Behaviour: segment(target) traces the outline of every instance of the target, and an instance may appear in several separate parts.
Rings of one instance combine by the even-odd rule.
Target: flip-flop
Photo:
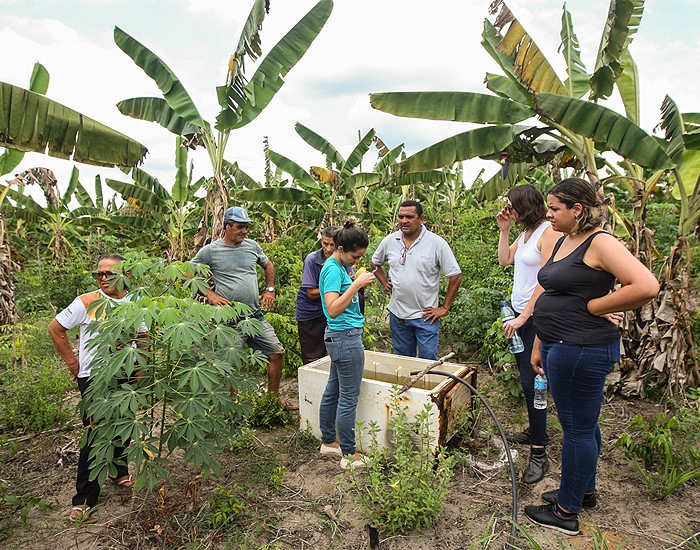
[[[69,520],[72,522],[85,521],[90,517],[91,507],[86,505],[80,505],[78,506],[73,506],[70,513]]]
[[[286,411],[295,411],[299,410],[299,405],[293,402],[283,399],[280,398],[280,402]]]
[[[118,478],[112,479],[117,486],[122,487],[129,488],[133,486],[135,482],[134,476],[131,474]]]

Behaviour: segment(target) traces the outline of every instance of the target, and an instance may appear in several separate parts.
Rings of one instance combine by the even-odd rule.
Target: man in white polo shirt
[[[79,296],[65,309],[56,315],[49,325],[48,330],[56,349],[67,365],[73,380],[77,381],[82,398],[90,384],[91,368],[95,358],[96,350],[87,344],[97,334],[87,328],[97,320],[98,308],[90,307],[96,300],[109,299],[116,303],[121,303],[129,299],[126,289],[114,281],[117,267],[125,258],[116,254],[109,254],[101,257],[93,274],[100,289]],[[98,479],[90,480],[89,458],[93,447],[87,443],[80,449],[76,482],[76,494],[72,497],[71,521],[85,520],[97,503],[100,492]],[[134,486],[134,477],[129,474],[126,462],[126,448],[116,446],[114,452],[117,474],[112,480],[119,486],[127,488]],[[79,353],[76,355],[67,337],[67,331],[75,327],[80,327]],[[88,426],[91,422],[90,417],[83,415],[83,425]],[[148,329],[142,326],[142,332]]]
[[[400,205],[398,213],[399,230],[384,238],[372,257],[372,264],[376,269],[375,275],[386,291],[392,293],[389,305],[391,334],[395,354],[434,360],[438,360],[439,319],[447,313],[455,299],[462,279],[461,270],[450,247],[444,239],[425,228],[421,203],[408,199]],[[439,305],[439,286],[441,273],[448,278],[448,287],[443,303]],[[388,278],[382,267],[385,263],[389,264]]]

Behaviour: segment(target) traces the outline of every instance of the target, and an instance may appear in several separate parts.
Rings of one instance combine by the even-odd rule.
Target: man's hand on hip
[[[208,302],[212,305],[217,306],[228,305],[230,301],[210,289],[207,289],[206,294],[206,298]]]
[[[448,313],[448,311],[444,306],[440,306],[436,308],[429,307],[423,310],[422,317],[424,321],[430,321],[430,325],[431,324],[438,319]]]

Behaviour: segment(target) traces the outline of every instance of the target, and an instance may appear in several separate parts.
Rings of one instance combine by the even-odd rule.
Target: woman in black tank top
[[[525,506],[525,515],[536,524],[572,535],[579,533],[578,513],[581,507],[591,507],[596,505],[595,487],[597,463],[602,441],[598,423],[606,375],[620,358],[619,332],[616,325],[623,315],[619,312],[639,308],[657,295],[659,288],[658,280],[614,237],[602,229],[604,214],[594,186],[581,178],[570,178],[561,181],[552,188],[547,197],[548,217],[554,230],[565,234],[556,244],[552,256],[539,271],[538,280],[544,291],[535,304],[534,319],[536,336],[531,359],[533,371],[547,376],[563,432],[562,453],[562,472],[559,490],[542,494],[547,506]],[[612,292],[615,279],[623,286]]]

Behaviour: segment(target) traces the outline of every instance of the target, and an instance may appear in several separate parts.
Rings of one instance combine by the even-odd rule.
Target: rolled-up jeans
[[[325,330],[324,340],[331,362],[329,377],[320,405],[319,420],[323,444],[332,444],[338,439],[343,455],[354,455],[356,450],[354,425],[364,365],[364,350],[362,340],[363,328],[354,328],[342,331]]]
[[[620,358],[620,344],[619,339],[611,343],[598,346],[581,346],[543,341],[541,345],[542,362],[563,431],[561,480],[557,500],[561,507],[573,513],[579,513],[584,495],[595,491],[597,464],[602,442],[598,420],[601,408],[606,376]]]

